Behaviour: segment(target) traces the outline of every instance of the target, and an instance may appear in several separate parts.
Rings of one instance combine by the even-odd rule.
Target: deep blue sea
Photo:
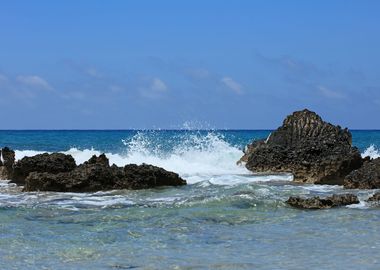
[[[293,184],[291,175],[254,175],[243,167],[236,164],[246,144],[255,139],[267,137],[271,131],[231,130],[200,131],[192,130],[121,131],[0,131],[0,146],[7,146],[15,149],[17,159],[39,153],[56,151],[72,154],[78,164],[88,159],[94,154],[106,153],[111,162],[120,166],[130,163],[150,163],[178,173],[189,182],[187,186],[135,191],[117,191],[77,194],[45,192],[21,193],[20,188],[0,180],[0,269],[271,269],[380,269],[380,208],[371,208],[364,202],[375,190],[348,190],[358,195],[362,203],[341,208],[316,211],[307,211],[290,208],[283,202],[291,195],[326,195],[348,192],[337,186]],[[352,131],[354,145],[358,147],[364,156],[369,155],[374,158],[380,156],[380,131]]]

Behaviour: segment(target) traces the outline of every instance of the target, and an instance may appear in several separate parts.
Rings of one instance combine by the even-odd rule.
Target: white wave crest
[[[165,151],[165,142],[158,143],[154,143],[142,133],[138,133],[131,139],[122,141],[126,147],[126,155],[123,160],[127,163],[147,163],[159,166],[169,170],[175,171],[184,176],[193,175],[205,175],[244,174],[250,173],[244,167],[236,165],[237,160],[242,156],[242,151],[226,142],[220,135],[211,132],[206,135],[193,134],[179,140],[179,143],[175,144],[170,151]]]
[[[378,158],[380,157],[380,150],[375,147],[374,145],[370,145],[364,152],[363,154],[362,152],[362,156],[363,158],[368,156],[373,159]]]
[[[211,132],[203,135],[197,134],[188,135],[182,138],[167,138],[168,141],[164,140],[155,140],[150,136],[143,132],[139,132],[134,136],[127,140],[123,140],[125,147],[124,153],[105,153],[111,163],[121,166],[132,163],[139,164],[145,163],[155,165],[178,173],[182,176],[196,179],[197,176],[201,176],[226,175],[245,175],[251,173],[244,167],[235,164],[243,154],[241,150],[225,141],[221,135]],[[93,149],[87,149],[81,150],[77,148],[72,148],[61,153],[73,155],[77,165],[86,161],[93,155],[99,155],[103,152]],[[24,157],[44,153],[40,151],[26,150],[15,150],[16,160],[20,160]],[[166,147],[168,143],[176,141],[169,150]]]

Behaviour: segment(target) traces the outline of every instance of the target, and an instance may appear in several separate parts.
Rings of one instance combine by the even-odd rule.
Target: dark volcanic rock
[[[7,147],[5,147],[0,150],[1,159],[0,160],[0,179],[11,179],[11,178],[13,174],[13,168],[15,161],[15,152]]]
[[[323,209],[342,206],[359,203],[358,197],[352,194],[335,195],[335,193],[333,196],[324,198],[319,198],[321,197],[317,196],[310,198],[291,197],[285,202],[288,204],[293,207],[297,208],[308,209]]]
[[[380,158],[371,160],[366,161],[363,166],[359,169],[352,171],[344,180],[344,187],[350,189],[358,188],[361,189],[380,189]]]
[[[55,153],[51,154],[45,153],[29,157],[25,157],[15,163],[14,168],[12,179],[12,182],[22,185],[25,181],[26,177],[32,172],[39,172],[50,173],[54,174],[62,172],[68,172],[74,169],[76,166],[74,158],[70,155],[66,155],[61,153]]]
[[[247,162],[250,155],[254,150],[254,149],[259,147],[263,145],[265,145],[266,141],[265,139],[259,139],[261,140],[256,140],[246,146],[246,149],[243,150],[244,154],[238,162],[238,164],[242,163],[243,162]]]
[[[174,173],[152,165],[142,164],[143,165],[130,164],[125,166],[123,170],[125,175],[125,179],[131,189],[135,189],[148,188],[159,186],[170,186],[175,185],[173,186],[183,185],[187,183],[177,175],[179,174]]]
[[[366,201],[368,202],[373,202],[380,203],[380,192],[376,193],[371,197]]]
[[[363,162],[359,150],[351,145],[351,134],[348,130],[323,121],[316,113],[306,110],[295,112],[284,120],[283,125],[273,132],[266,140],[255,141],[247,147],[246,153],[240,160],[246,162],[246,167],[253,172],[258,172],[277,173],[288,172],[294,174],[294,181],[321,184],[343,184],[344,177],[352,171],[359,168]]]
[[[106,156],[103,154],[98,157],[94,156],[88,161],[69,172],[59,173],[55,174],[51,173],[40,173],[34,172],[30,173],[25,182],[24,191],[48,191],[71,192],[90,192],[103,190],[124,189],[136,189],[151,188],[161,186],[176,186],[185,185],[186,181],[180,178],[176,173],[170,172],[158,167],[143,164],[139,166],[134,164],[128,165],[123,168],[114,165],[110,166]]]

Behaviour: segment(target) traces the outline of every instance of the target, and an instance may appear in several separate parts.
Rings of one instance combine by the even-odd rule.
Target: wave
[[[118,153],[105,153],[111,163],[121,166],[132,163],[139,164],[145,163],[155,165],[178,173],[183,176],[194,180],[190,182],[196,182],[200,181],[199,176],[209,176],[228,175],[241,175],[242,177],[251,173],[243,166],[235,164],[243,154],[240,148],[230,144],[224,140],[223,136],[214,132],[210,132],[206,134],[195,133],[180,137],[171,137],[164,139],[160,138],[159,140],[150,134],[143,132],[139,132],[129,139],[123,141],[124,148],[122,152]],[[61,153],[72,155],[78,164],[85,162],[93,155],[98,155],[103,152],[95,149],[84,149],[72,148]],[[32,156],[44,152],[29,150],[15,150],[16,160],[21,159],[26,156]]]
[[[222,184],[224,183],[233,184],[262,181],[279,180],[291,180],[289,175],[277,176],[254,176],[243,166],[235,164],[243,154],[239,146],[232,145],[226,141],[223,135],[211,131],[207,133],[194,133],[163,138],[154,133],[139,132],[129,139],[122,140],[124,148],[118,153],[105,153],[109,159],[111,163],[121,166],[132,163],[139,164],[145,163],[155,165],[178,173],[183,177],[187,179],[189,183],[201,182],[206,180],[213,184]],[[72,155],[78,164],[85,162],[93,155],[99,155],[103,152],[95,149],[85,149],[71,148],[61,153]],[[362,154],[363,157],[368,156],[372,158],[380,157],[380,152],[374,145],[370,145]],[[29,150],[16,150],[15,153],[18,160],[26,156],[31,156],[44,152]]]
[[[375,149],[375,145],[371,145],[362,153],[362,157],[366,157],[368,156],[373,159],[378,158],[380,157],[380,150],[376,148]]]

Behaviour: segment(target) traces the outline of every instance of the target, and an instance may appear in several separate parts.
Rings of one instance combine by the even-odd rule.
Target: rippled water
[[[306,211],[290,208],[283,202],[291,195],[326,195],[348,192],[337,186],[299,185],[292,183],[290,175],[265,176],[253,175],[244,168],[236,165],[244,145],[250,138],[267,136],[270,131],[196,132],[190,131],[166,132],[98,132],[41,132],[12,132],[0,132],[0,140],[17,149],[17,157],[34,154],[40,151],[62,151],[72,154],[79,164],[95,153],[106,152],[112,162],[119,164],[149,162],[178,172],[189,181],[189,186],[135,191],[118,191],[78,194],[74,193],[22,193],[19,187],[0,180],[0,269],[380,269],[380,208],[369,206],[363,201],[376,191],[349,191],[359,195],[361,204],[340,208],[316,211]],[[377,156],[380,143],[380,132],[361,131],[354,133],[354,143],[364,152]],[[85,142],[82,146],[77,142]]]

